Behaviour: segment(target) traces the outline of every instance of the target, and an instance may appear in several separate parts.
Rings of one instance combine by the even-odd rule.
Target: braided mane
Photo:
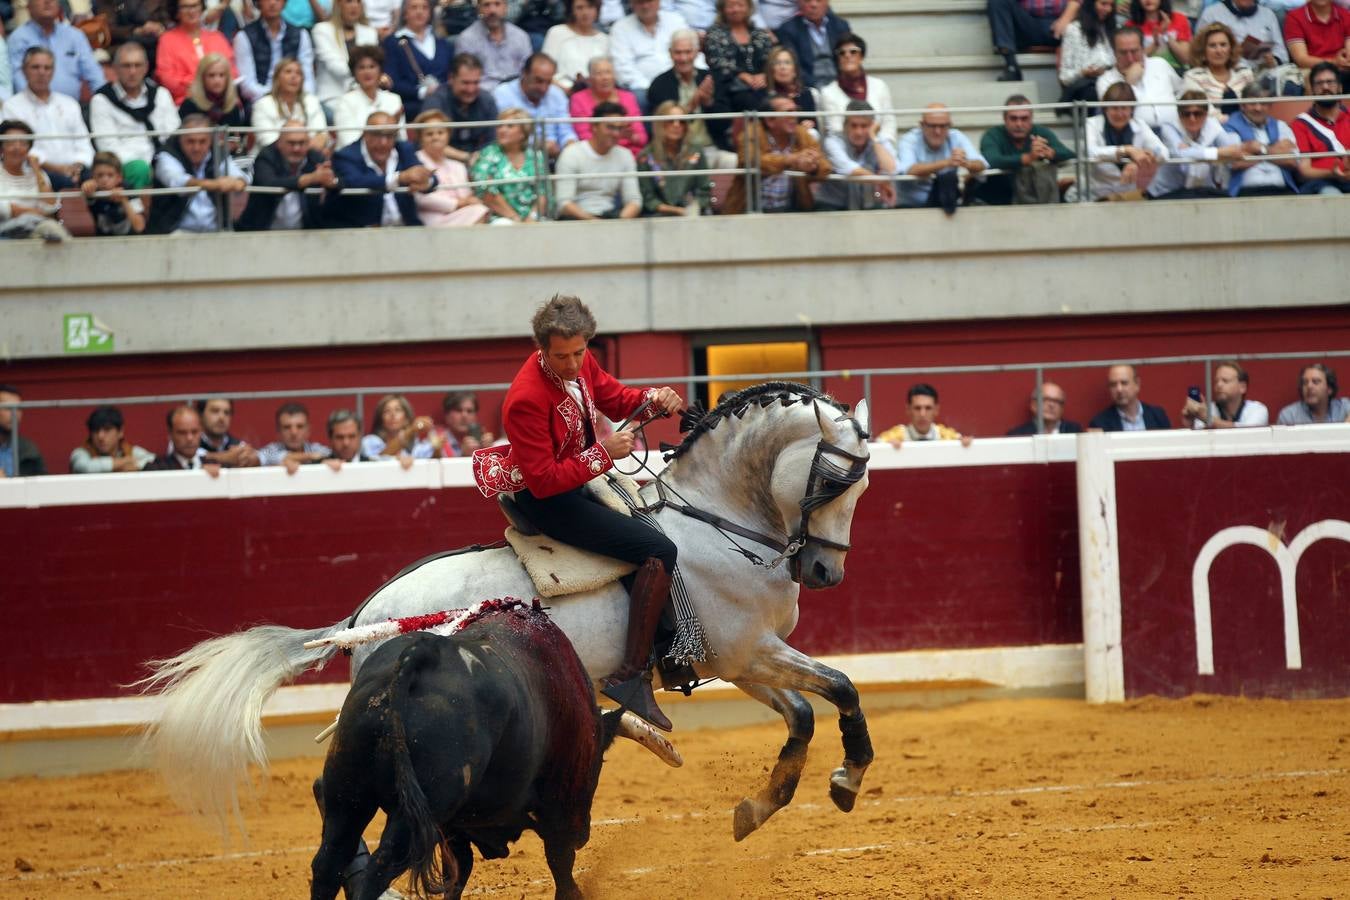
[[[794,382],[774,381],[752,386],[743,390],[726,395],[712,410],[706,410],[697,402],[691,404],[681,416],[680,429],[685,435],[678,446],[662,445],[667,463],[685,454],[703,434],[715,430],[719,424],[731,417],[741,419],[752,406],[766,408],[776,403],[786,408],[796,403],[809,404],[817,400],[842,413],[849,412],[849,406],[812,387]]]

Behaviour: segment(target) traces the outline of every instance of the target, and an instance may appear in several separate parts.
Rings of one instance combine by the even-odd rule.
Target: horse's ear
[[[864,434],[870,433],[870,409],[866,397],[857,404],[853,414],[853,417]]]
[[[832,409],[818,400],[813,400],[812,404],[823,438],[829,441],[835,441],[837,432],[836,426],[833,420]]]

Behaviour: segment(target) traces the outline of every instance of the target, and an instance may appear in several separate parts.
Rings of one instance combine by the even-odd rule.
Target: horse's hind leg
[[[846,812],[851,811],[855,804],[865,772],[875,757],[856,688],[846,675],[809,657],[775,638],[773,645],[752,659],[743,676],[745,680],[785,689],[809,692],[823,697],[838,709],[844,756],[842,765],[831,774],[830,797],[837,807]]]
[[[808,701],[797,691],[750,683],[736,682],[737,687],[756,700],[774,709],[784,718],[788,729],[788,737],[770,776],[769,784],[754,797],[745,797],[736,807],[734,819],[734,836],[737,841],[742,840],[792,800],[807,758],[807,749],[814,732],[814,713]]]

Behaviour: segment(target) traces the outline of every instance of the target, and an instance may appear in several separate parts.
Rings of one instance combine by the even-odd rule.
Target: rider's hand
[[[632,453],[635,443],[635,434],[631,425],[615,432],[600,442],[601,446],[612,459],[620,459],[628,456]]]
[[[661,387],[654,392],[653,399],[653,406],[659,408],[666,414],[673,415],[678,413],[683,404],[681,397],[671,387]]]

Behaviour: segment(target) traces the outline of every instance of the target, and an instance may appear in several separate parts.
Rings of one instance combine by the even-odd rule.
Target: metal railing
[[[1214,365],[1225,360],[1250,361],[1300,360],[1309,362],[1350,357],[1350,350],[1215,354],[974,365],[852,368],[696,375],[684,374],[665,377],[624,379],[631,386],[684,385],[687,399],[695,396],[697,386],[715,383],[796,380],[820,388],[824,379],[863,380],[862,396],[871,404],[874,397],[874,380],[881,377],[1018,373],[1031,373],[1034,385],[1033,396],[1040,397],[1048,373],[1077,369],[1099,369],[1117,365],[1149,366],[1191,364],[1204,365],[1202,385],[1211,386]],[[18,410],[65,409],[106,405],[121,406],[155,405],[165,403],[189,403],[210,398],[228,398],[234,402],[304,398],[352,397],[357,415],[364,424],[367,396],[433,394],[502,392],[510,388],[510,382],[485,382],[468,384],[435,384],[296,389],[292,390],[190,392],[112,397],[56,399],[0,404],[0,409]],[[14,416],[11,431],[11,446],[15,448],[16,467],[20,417]],[[1043,428],[1040,407],[1037,403],[1037,431]]]
[[[760,196],[754,185],[763,181],[757,125],[764,119],[792,117],[797,119],[844,120],[848,113],[818,111],[705,113],[682,115],[623,117],[623,121],[649,124],[674,120],[741,121],[745,130],[749,164],[732,167],[677,171],[682,175],[743,177],[748,212],[758,212]],[[1200,101],[1150,101],[1033,103],[1025,107],[1040,112],[1070,112],[1074,159],[1071,164],[1080,202],[1091,199],[1092,167],[1097,163],[1087,155],[1086,125],[1089,111],[1113,107],[1150,108],[1196,104]],[[264,129],[253,127],[221,127],[155,131],[0,135],[0,141],[93,140],[104,138],[163,138],[190,133],[210,133],[215,153],[224,156],[232,137],[247,136]],[[541,153],[549,126],[599,123],[607,120],[596,116],[459,122],[406,123],[396,126],[361,126],[362,132],[376,128],[413,132],[429,128],[485,129],[503,125],[524,125],[532,130],[528,152]],[[438,190],[484,189],[510,184],[534,183],[535,197],[546,197],[549,215],[554,215],[551,186],[561,181],[589,179],[593,175],[558,175],[537,164],[533,177],[466,181],[436,186]],[[1276,162],[1350,156],[1350,152],[1322,152],[1245,156],[1230,160],[1200,161],[1185,159],[1159,160],[1160,165],[1208,165],[1223,169],[1235,163]],[[823,180],[863,183],[907,183],[926,179],[902,174],[863,176],[832,174]],[[102,199],[112,196],[111,192],[86,193],[74,190],[33,194],[6,194],[7,199]],[[162,188],[120,190],[127,197],[196,194],[200,187]],[[1006,111],[1005,105],[951,107],[946,111],[955,118],[965,115]],[[915,118],[932,111],[924,108],[874,110],[873,117]],[[1237,105],[1311,101],[1307,96],[1224,101]],[[248,185],[242,194],[286,194],[286,188]],[[605,177],[664,178],[672,172],[640,171]],[[228,208],[220,204],[218,225],[222,231],[233,227]],[[338,192],[351,195],[381,193],[370,189],[342,188]],[[974,178],[1009,174],[999,169],[985,169]],[[785,174],[797,178],[817,176],[789,169]],[[324,193],[326,189],[312,186],[306,193]],[[1347,100],[1350,94],[1326,99]],[[395,192],[409,192],[410,188],[400,187]],[[893,144],[898,150],[899,134]]]

